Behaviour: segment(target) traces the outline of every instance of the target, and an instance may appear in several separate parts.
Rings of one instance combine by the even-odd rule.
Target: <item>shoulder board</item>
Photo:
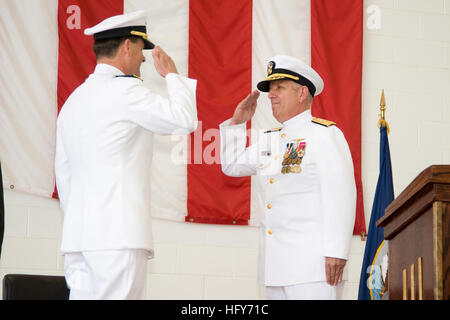
[[[114,77],[118,78],[117,77],[134,78],[138,79],[142,81],[144,80],[139,77],[135,75],[117,75]]]
[[[336,123],[331,121],[319,118],[314,118],[313,117],[312,122],[328,127],[334,125],[336,125]]]
[[[280,128],[275,128],[265,131],[264,133],[278,132],[282,130],[283,127],[278,127]]]

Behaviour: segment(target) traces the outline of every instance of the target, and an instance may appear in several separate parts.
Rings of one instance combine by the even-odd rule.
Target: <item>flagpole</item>
[[[392,173],[392,167],[390,159],[390,155],[388,138],[389,126],[385,118],[386,112],[386,102],[383,88],[381,96],[380,107],[380,118],[378,121],[378,125],[380,133],[380,153],[379,174],[373,203],[363,261],[361,272],[358,295],[358,300],[381,300],[386,293],[386,283],[381,272],[384,261],[384,256],[386,256],[388,251],[388,241],[384,241],[383,228],[376,226],[376,222],[385,214],[386,207],[393,201],[394,197]]]
[[[386,103],[385,97],[384,90],[383,88],[382,90],[380,102],[380,118],[378,121],[378,128],[382,128],[380,127],[382,126],[387,128],[387,132],[389,135],[389,126],[386,120],[385,121]],[[367,235],[363,230],[361,233],[361,241],[366,241],[367,239]]]

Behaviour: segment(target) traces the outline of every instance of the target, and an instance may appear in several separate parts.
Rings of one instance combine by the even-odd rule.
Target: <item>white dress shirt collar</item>
[[[111,65],[103,63],[98,63],[100,64],[97,64],[95,69],[94,72],[96,74],[120,75],[124,75],[124,73],[122,71],[115,67]]]
[[[283,122],[283,126],[285,130],[289,130],[291,128],[298,128],[309,122],[312,120],[311,109],[308,109],[303,112]]]

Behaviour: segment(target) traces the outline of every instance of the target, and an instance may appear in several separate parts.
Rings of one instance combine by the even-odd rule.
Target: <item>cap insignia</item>
[[[273,70],[275,67],[275,63],[274,61],[270,61],[268,64],[267,69],[267,74],[268,76],[272,74]]]

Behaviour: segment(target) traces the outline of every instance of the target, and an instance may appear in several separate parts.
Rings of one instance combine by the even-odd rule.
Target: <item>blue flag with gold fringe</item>
[[[360,278],[358,300],[380,300],[385,292],[384,275],[386,273],[387,257],[387,244],[383,237],[383,228],[376,226],[376,222],[384,215],[385,209],[394,199],[392,171],[388,138],[388,125],[383,119],[380,128],[380,162],[379,175],[371,215]]]

